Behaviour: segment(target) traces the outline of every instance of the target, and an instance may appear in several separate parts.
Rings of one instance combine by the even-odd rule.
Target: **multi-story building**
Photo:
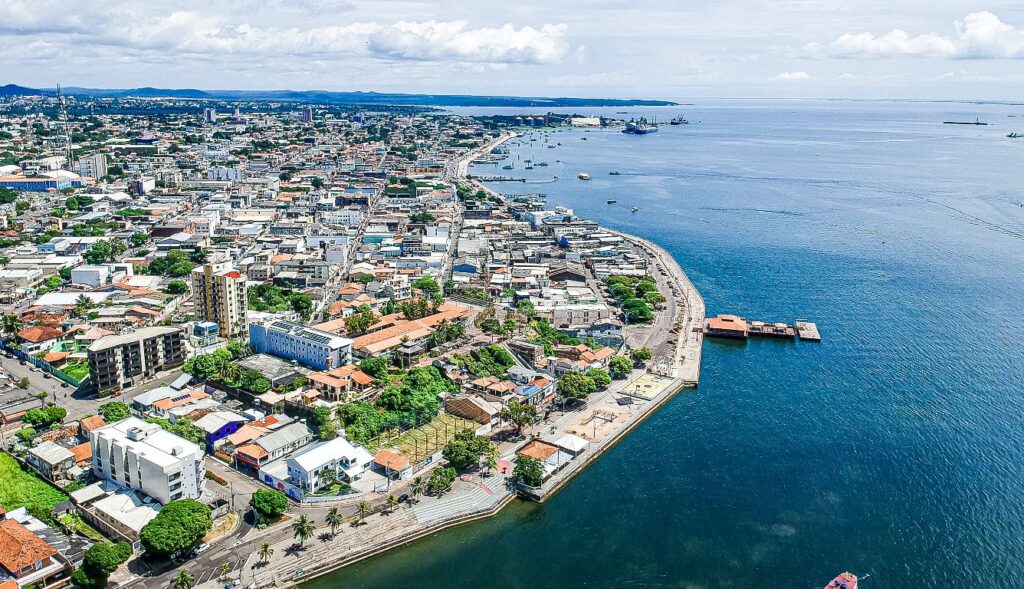
[[[216,122],[217,118],[217,114],[216,109],[211,107],[206,107],[203,112],[203,117],[204,121],[208,123],[212,123]]]
[[[328,370],[348,364],[352,348],[352,340],[324,331],[290,321],[279,320],[270,322],[249,324],[250,343],[257,352],[264,353],[295,361],[320,370]]]
[[[93,456],[92,466],[94,474],[128,488],[140,490],[162,504],[175,500],[186,498],[197,499],[202,493],[205,474],[205,453],[200,446],[166,431],[156,424],[148,423],[134,416],[95,430],[90,433]]]
[[[226,338],[245,337],[247,326],[247,295],[246,276],[222,264],[205,264],[192,272],[195,313],[198,319],[217,323],[220,328],[220,336]]]
[[[101,178],[107,175],[108,171],[106,156],[102,153],[97,153],[92,155],[81,157],[78,162],[79,166],[79,174],[83,177],[91,177],[95,179]]]
[[[186,359],[185,338],[184,330],[177,327],[148,327],[124,334],[105,336],[95,341],[87,350],[90,378],[93,387],[97,393],[117,391],[153,376],[159,371],[181,366]]]

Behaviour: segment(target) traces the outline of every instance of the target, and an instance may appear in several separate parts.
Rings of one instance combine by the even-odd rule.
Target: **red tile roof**
[[[59,330],[50,327],[37,325],[26,328],[18,332],[18,337],[24,340],[34,343],[42,342],[59,338],[64,333]]]
[[[56,555],[57,550],[38,537],[18,522],[14,520],[0,521],[0,563],[8,572],[15,572]]]

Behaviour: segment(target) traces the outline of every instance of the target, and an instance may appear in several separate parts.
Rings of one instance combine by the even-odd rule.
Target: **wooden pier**
[[[768,337],[788,339],[794,339],[798,337],[803,340],[815,342],[820,342],[821,338],[816,324],[802,319],[797,319],[794,325],[778,322],[749,321],[736,315],[721,314],[705,320],[703,332],[706,336],[735,339],[745,339],[749,337]]]

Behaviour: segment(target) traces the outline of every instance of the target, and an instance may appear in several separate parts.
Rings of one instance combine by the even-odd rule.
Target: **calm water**
[[[551,164],[528,172],[480,165],[475,172],[559,181],[545,184],[494,184],[498,189],[539,192],[603,223],[653,239],[673,253],[704,295],[709,313],[732,312],[751,318],[789,321],[800,315],[818,321],[825,341],[819,345],[787,342],[707,343],[699,390],[677,397],[544,506],[516,502],[492,520],[444,532],[308,585],[314,587],[686,587],[820,587],[842,570],[871,575],[864,587],[1013,587],[1024,566],[1024,355],[1021,344],[1024,274],[1024,140],[1007,140],[1008,131],[1024,131],[1024,107],[940,104],[776,102],[723,102],[658,112],[662,121],[684,109],[692,123],[640,138],[607,131],[553,133],[554,150],[527,141],[513,153]],[[988,127],[941,125],[945,120],[977,118],[994,123]],[[589,184],[575,179],[581,170],[594,176]]]

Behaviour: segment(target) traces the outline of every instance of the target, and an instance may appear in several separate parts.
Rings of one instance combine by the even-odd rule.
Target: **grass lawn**
[[[23,471],[17,461],[7,453],[0,453],[0,503],[6,510],[11,510],[21,507],[26,507],[31,511],[49,514],[52,507],[69,499],[66,494],[47,483],[35,473]]]
[[[80,382],[88,376],[89,372],[88,366],[86,362],[68,362],[61,370],[73,378]]]
[[[476,429],[480,425],[446,413],[442,413],[430,422],[419,427],[402,432],[395,431],[393,436],[385,432],[371,444],[370,451],[375,452],[381,448],[398,448],[399,452],[413,463],[417,463],[444,447],[455,435],[459,431],[467,429]]]
[[[346,483],[336,481],[327,487],[321,489],[315,493],[309,494],[309,496],[320,497],[329,497],[354,493],[355,491],[351,486]]]
[[[75,531],[95,541],[101,542],[107,540],[102,534],[90,526],[79,517],[70,513],[60,519],[61,523],[72,528]]]

